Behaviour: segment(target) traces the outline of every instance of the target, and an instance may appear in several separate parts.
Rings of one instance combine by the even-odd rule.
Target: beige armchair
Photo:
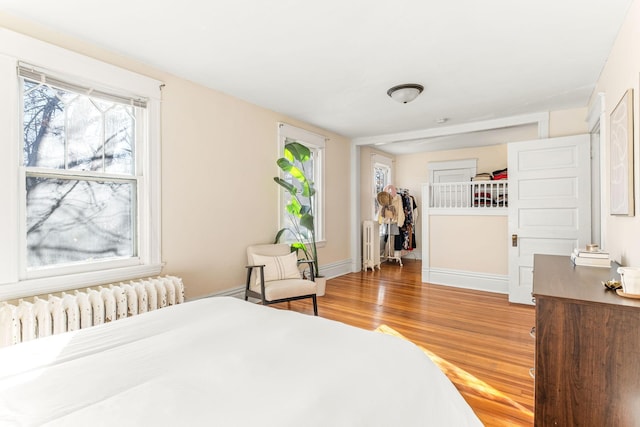
[[[314,281],[314,275],[313,262],[297,259],[297,252],[291,252],[289,244],[263,244],[250,246],[246,249],[248,259],[245,298],[247,301],[249,297],[261,299],[263,305],[309,298],[313,301],[313,314],[317,316],[317,287]],[[310,272],[310,280],[302,279],[298,265],[303,262],[308,263]]]

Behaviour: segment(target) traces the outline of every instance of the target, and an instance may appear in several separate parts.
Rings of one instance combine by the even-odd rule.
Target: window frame
[[[326,243],[325,228],[324,176],[325,152],[325,145],[326,137],[285,123],[278,123],[278,158],[283,157],[285,147],[287,140],[294,140],[303,144],[309,148],[313,154],[314,166],[314,175],[313,179],[316,192],[314,202],[314,219],[316,242],[317,246],[322,246]],[[285,220],[287,217],[286,204],[286,200],[283,188],[279,186],[278,201],[278,230],[286,226]],[[292,243],[296,241],[285,233],[282,240],[286,243]],[[279,174],[282,178],[283,174],[279,169]]]
[[[387,170],[387,181],[383,187],[383,188],[392,183],[393,163],[393,159],[376,153],[373,153],[371,157],[371,179],[372,197],[371,202],[372,216],[376,221],[378,216],[377,197],[378,190],[376,187],[376,183],[375,172],[377,168],[383,168]]]
[[[162,268],[160,235],[161,229],[160,180],[160,118],[161,82],[53,45],[4,29],[0,29],[0,91],[9,95],[0,101],[0,117],[5,117],[9,126],[0,128],[0,143],[7,155],[0,159],[0,179],[8,185],[0,187],[0,199],[8,201],[6,209],[0,209],[0,234],[9,237],[0,241],[0,300],[60,291],[144,276],[159,274]],[[142,113],[145,117],[138,135],[143,137],[136,141],[137,242],[137,258],[104,261],[26,272],[26,193],[25,186],[26,170],[22,163],[21,94],[18,67],[22,63],[27,63],[73,83],[120,95],[145,98],[148,106]]]

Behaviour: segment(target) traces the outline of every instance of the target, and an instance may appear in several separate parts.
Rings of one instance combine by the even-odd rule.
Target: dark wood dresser
[[[534,255],[533,293],[536,307],[535,404],[535,426],[640,426],[640,300],[622,297],[604,287],[601,282],[613,278],[619,279],[615,266],[610,270],[595,267],[573,266],[568,256],[540,255]]]

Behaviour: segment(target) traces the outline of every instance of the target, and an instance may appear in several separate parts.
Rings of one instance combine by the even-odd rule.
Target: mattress
[[[360,426],[475,426],[481,423],[450,381],[416,345],[396,337],[367,331],[322,318],[261,306],[230,297],[214,297],[181,304],[102,325],[27,342],[0,350],[0,425],[109,426]]]

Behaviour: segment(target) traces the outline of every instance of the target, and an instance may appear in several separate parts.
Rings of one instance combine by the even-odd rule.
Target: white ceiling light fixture
[[[423,85],[417,84],[403,84],[392,87],[386,92],[391,98],[401,103],[407,103],[413,101],[424,89]]]

